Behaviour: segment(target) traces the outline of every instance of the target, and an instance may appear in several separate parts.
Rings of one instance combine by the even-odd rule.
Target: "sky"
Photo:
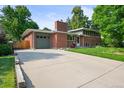
[[[74,5],[28,5],[27,7],[30,11],[32,15],[31,17],[38,25],[40,29],[44,29],[42,28],[46,27],[50,29],[54,30],[54,22],[58,20],[59,20],[63,19],[61,20],[66,21],[67,18],[72,16],[71,14],[72,8],[73,10]],[[93,8],[97,7],[94,5],[83,5],[81,6],[84,11],[84,14],[88,16],[90,20],[92,18],[93,10]],[[2,7],[4,6],[0,6],[0,10]]]

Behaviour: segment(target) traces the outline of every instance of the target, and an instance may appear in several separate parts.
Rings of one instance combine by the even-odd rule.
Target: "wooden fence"
[[[13,47],[16,49],[29,49],[30,47],[30,42],[28,41],[21,40],[23,41],[19,41],[15,43],[14,43]]]

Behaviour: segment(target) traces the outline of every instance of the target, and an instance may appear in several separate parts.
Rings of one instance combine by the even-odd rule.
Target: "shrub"
[[[12,49],[10,45],[8,44],[0,44],[0,56],[8,55],[12,54]]]
[[[94,48],[101,48],[103,47],[98,45]]]

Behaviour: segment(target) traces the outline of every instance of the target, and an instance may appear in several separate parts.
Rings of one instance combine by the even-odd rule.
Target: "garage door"
[[[36,42],[37,42],[36,46],[38,49],[42,49],[43,47],[43,49],[48,48],[50,48],[50,34],[41,33],[37,33],[36,36]]]

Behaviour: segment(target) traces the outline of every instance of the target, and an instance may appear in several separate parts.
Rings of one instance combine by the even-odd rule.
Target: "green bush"
[[[101,48],[103,47],[98,45],[94,48]]]
[[[8,44],[0,44],[0,56],[8,55],[12,54],[12,49],[10,45]]]

